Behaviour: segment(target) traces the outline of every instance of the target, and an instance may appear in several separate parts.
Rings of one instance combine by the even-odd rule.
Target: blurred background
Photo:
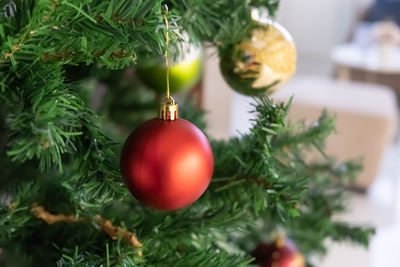
[[[364,169],[350,191],[349,212],[343,218],[352,222],[373,225],[378,229],[368,251],[361,248],[355,248],[345,245],[333,245],[327,257],[323,259],[314,259],[320,267],[354,266],[371,267],[399,267],[400,258],[400,147],[398,132],[398,100],[400,93],[400,0],[308,0],[306,1],[282,1],[279,15],[277,19],[293,36],[298,50],[298,68],[295,77],[272,97],[284,101],[294,96],[290,119],[295,120],[301,119],[310,124],[314,123],[324,108],[337,117],[336,134],[330,137],[327,144],[327,152],[341,160],[358,158],[364,161]],[[202,105],[207,112],[209,134],[220,139],[246,132],[250,128],[248,111],[251,98],[235,93],[224,81],[220,73],[218,59],[214,50],[206,50],[208,57],[204,70],[204,76],[201,88],[202,92]]]

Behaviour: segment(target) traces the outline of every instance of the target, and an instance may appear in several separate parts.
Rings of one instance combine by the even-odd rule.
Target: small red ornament
[[[252,255],[255,259],[254,264],[263,267],[305,267],[305,263],[304,258],[298,250],[296,246],[293,242],[289,240],[285,240],[282,238],[278,238],[275,242],[267,243],[260,243],[253,252]]]
[[[142,202],[154,208],[162,210],[173,210],[182,208],[194,202],[204,193],[210,182],[213,171],[213,154],[209,143],[204,133],[193,124],[183,119],[177,119],[177,109],[174,114],[169,113],[162,120],[164,114],[160,114],[160,118],[151,119],[140,126],[129,136],[123,148],[121,159],[121,172],[126,184],[132,195]],[[167,112],[171,107],[167,106]]]

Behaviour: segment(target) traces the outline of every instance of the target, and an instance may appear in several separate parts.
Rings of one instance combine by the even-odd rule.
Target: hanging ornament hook
[[[169,61],[168,57],[169,43],[170,40],[169,35],[169,25],[167,16],[168,12],[168,7],[165,3],[162,6],[162,13],[165,25],[166,34],[165,35],[166,43],[166,47],[164,55],[165,60],[166,72],[166,95],[163,99],[160,104],[159,118],[165,120],[174,120],[178,118],[178,106],[175,102],[175,101],[170,95],[169,71]]]

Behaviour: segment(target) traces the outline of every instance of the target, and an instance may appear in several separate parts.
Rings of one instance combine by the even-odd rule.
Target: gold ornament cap
[[[172,121],[178,119],[178,104],[176,104],[174,99],[170,96],[166,96],[161,102],[160,104],[159,115],[159,119],[166,120],[170,120]]]
[[[160,104],[159,115],[159,119],[172,121],[178,119],[178,106],[175,102],[175,101],[170,95],[169,73],[168,56],[169,35],[168,30],[169,30],[168,23],[167,15],[168,11],[168,6],[166,5],[162,5],[162,13],[164,20],[166,28],[166,34],[165,32],[167,50],[166,48],[164,56],[165,57],[166,75],[166,95]]]

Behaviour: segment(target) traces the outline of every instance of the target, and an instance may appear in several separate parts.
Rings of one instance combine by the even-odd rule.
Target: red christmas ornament
[[[139,126],[128,138],[123,148],[121,158],[121,172],[127,186],[134,197],[146,204],[159,210],[173,210],[182,208],[194,202],[204,193],[210,182],[213,171],[213,156],[210,144],[204,134],[194,124],[182,119],[178,119],[178,106],[170,95],[168,57],[168,50],[165,54],[166,70],[166,96],[161,103],[159,117],[148,121]],[[163,13],[166,29],[166,46],[169,42],[168,29],[167,8],[163,8]]]
[[[183,119],[176,119],[177,113],[177,106],[173,101],[173,105],[168,104],[161,107],[160,117],[147,121],[137,128],[128,138],[123,148],[121,159],[121,172],[126,184],[132,195],[140,201],[154,208],[162,210],[173,210],[182,208],[194,202],[204,193],[210,182],[213,171],[213,154],[209,143],[203,132],[190,122]]]
[[[305,267],[304,257],[302,255],[298,250],[296,246],[292,241],[279,238],[277,241],[269,243],[260,243],[253,252],[252,255],[255,259],[253,263],[261,267]]]

